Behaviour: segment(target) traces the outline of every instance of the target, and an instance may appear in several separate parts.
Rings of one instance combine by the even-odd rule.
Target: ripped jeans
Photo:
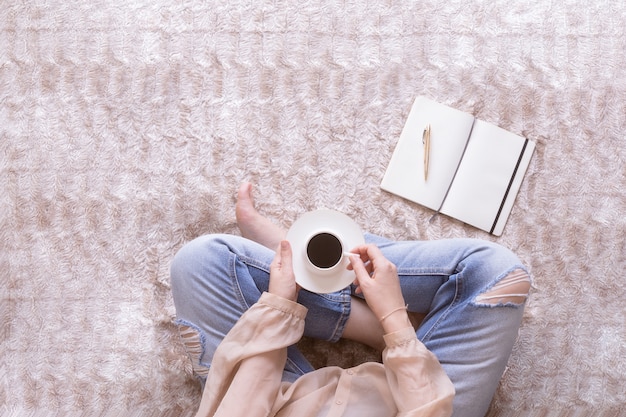
[[[505,368],[516,338],[531,284],[530,275],[514,254],[501,246],[487,241],[466,239],[397,242],[366,234],[366,241],[377,245],[388,259],[397,266],[403,294],[409,311],[426,315],[417,330],[417,336],[437,357],[455,386],[454,416],[481,417],[485,415]],[[174,258],[171,268],[172,291],[182,338],[197,375],[205,379],[215,349],[240,316],[268,289],[270,264],[274,256],[273,251],[241,237],[229,235],[206,235],[198,238],[184,246]],[[350,313],[354,288],[349,287],[341,291],[329,294],[315,294],[301,289],[298,301],[309,309],[305,324],[305,336],[334,341],[340,339]],[[289,350],[283,379],[292,380],[314,368],[293,345]]]

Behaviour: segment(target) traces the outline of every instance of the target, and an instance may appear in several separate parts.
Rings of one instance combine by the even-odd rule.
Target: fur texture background
[[[325,206],[350,214],[364,229],[396,239],[435,239],[464,236],[496,239],[442,216],[428,224],[432,212],[380,191],[379,184],[415,95],[425,95],[537,141],[537,150],[504,233],[497,241],[518,253],[534,274],[535,286],[509,368],[493,401],[492,416],[614,416],[626,414],[626,296],[624,273],[626,269],[626,5],[623,1],[443,0],[407,1],[201,0],[0,1],[0,414],[10,416],[156,416],[193,415],[200,393],[171,321],[174,314],[168,282],[170,259],[184,243],[206,232],[238,233],[234,218],[235,191],[242,180],[253,181],[259,210],[286,228],[305,211]],[[356,344],[301,343],[316,364],[351,364],[374,355]]]

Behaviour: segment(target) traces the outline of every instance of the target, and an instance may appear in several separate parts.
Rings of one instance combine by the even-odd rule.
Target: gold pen
[[[424,130],[422,139],[424,152],[424,180],[426,181],[428,178],[429,163],[430,145],[430,141],[431,127],[429,123]]]

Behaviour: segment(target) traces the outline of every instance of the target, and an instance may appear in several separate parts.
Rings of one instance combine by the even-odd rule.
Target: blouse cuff
[[[308,310],[306,307],[296,302],[291,301],[271,293],[267,292],[263,292],[261,296],[258,301],[258,303],[283,312],[287,314],[291,315],[297,318],[304,320],[307,314]]]
[[[417,338],[414,328],[409,326],[403,329],[390,333],[384,335],[384,340],[387,347],[389,348],[407,343],[416,340]]]

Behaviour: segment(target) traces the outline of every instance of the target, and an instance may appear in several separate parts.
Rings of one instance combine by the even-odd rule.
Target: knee
[[[532,279],[527,269],[513,252],[503,246],[490,242],[482,242],[476,252],[477,261],[481,263],[480,270],[482,284],[474,301],[478,304],[486,306],[521,305],[528,299],[532,284]]]

